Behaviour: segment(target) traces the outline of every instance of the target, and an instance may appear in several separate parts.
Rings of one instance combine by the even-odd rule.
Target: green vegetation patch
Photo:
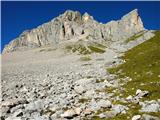
[[[82,98],[80,100],[79,98],[79,103],[87,103],[89,100],[90,99]]]
[[[127,43],[131,41],[133,41],[142,36],[143,34],[144,36],[145,31],[143,31],[139,33],[134,35],[126,40],[125,42]]]
[[[105,81],[105,79],[96,79],[96,83],[100,83]]]
[[[72,53],[77,52],[80,54],[84,54],[85,55],[93,53],[104,53],[105,51],[106,46],[96,42],[93,42],[91,45],[85,46],[81,44],[77,44],[71,45],[66,46],[65,49],[69,52],[74,52]]]
[[[88,55],[86,55],[81,57],[80,56],[80,61],[90,61],[91,59],[92,58]]]
[[[128,102],[124,102],[119,100],[115,100],[111,103],[115,105],[117,104],[126,105],[124,106],[128,105]]]
[[[104,45],[96,42],[94,42],[94,44],[95,46],[103,49],[107,48],[108,47]]]
[[[126,97],[129,95],[135,95],[136,90],[138,89],[145,90],[149,91],[149,95],[144,98],[145,99],[150,100],[155,99],[159,99],[160,97],[160,73],[160,31],[156,31],[154,37],[143,43],[126,52],[124,56],[121,58],[124,59],[126,61],[125,63],[118,66],[117,67],[108,69],[108,71],[112,74],[116,74],[120,77],[118,78],[124,78],[127,76],[131,78],[133,80],[126,82],[128,83],[123,86],[125,89],[125,91],[123,93],[124,97]],[[122,72],[117,72],[120,71]]]
[[[104,53],[106,51],[104,49],[96,46],[90,46],[92,45],[88,46],[88,47],[92,52],[99,53]]]
[[[91,51],[84,46],[80,44],[73,44],[75,45],[70,45],[66,46],[66,48],[65,49],[69,52],[74,52],[72,53],[78,52],[78,53],[86,55],[87,54],[91,54]]]
[[[51,115],[55,113],[55,111],[50,110],[52,109],[46,108],[45,110],[41,110],[41,114],[44,115],[48,114]]]
[[[91,76],[86,76],[87,79],[94,78]]]

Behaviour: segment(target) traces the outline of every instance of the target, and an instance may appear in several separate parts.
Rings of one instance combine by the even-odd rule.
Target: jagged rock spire
[[[127,14],[123,16],[121,20],[125,22],[126,22],[127,25],[130,25],[130,27],[135,27],[133,28],[137,29],[137,31],[143,30],[144,28],[143,23],[138,13],[138,9],[135,9],[133,10]]]

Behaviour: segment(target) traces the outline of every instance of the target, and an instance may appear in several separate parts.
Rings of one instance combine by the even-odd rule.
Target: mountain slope
[[[159,90],[160,84],[160,36],[160,31],[156,31],[154,37],[141,44],[126,52],[125,53],[123,57],[122,55],[122,59],[126,62],[116,67],[114,67],[107,70],[112,74],[116,74],[117,76],[118,74],[117,79],[121,79],[121,83],[123,83],[125,84],[121,87],[125,88],[119,92],[123,94],[122,95],[121,97],[125,97],[126,98],[130,95],[134,96],[134,95],[136,92],[136,90],[140,89],[143,91],[147,91],[150,93],[142,99],[138,104],[134,104],[134,102],[130,102],[131,106],[136,106],[130,110],[130,113],[117,118],[125,119],[129,116],[133,116],[135,114],[142,114],[146,112],[140,112],[140,110],[142,111],[141,105],[142,107],[142,102],[147,105],[148,104],[143,101],[151,101],[158,100],[160,97],[160,88]],[[151,115],[154,115],[160,118],[160,116],[159,112],[152,112]],[[128,76],[130,79],[131,80],[126,79]],[[150,109],[152,109],[151,106]]]
[[[138,119],[147,120],[151,119],[155,120],[159,120],[160,109],[159,92],[160,62],[160,58],[159,54],[160,50],[160,32],[156,32],[153,30],[145,30],[136,9],[121,18],[121,20],[113,21],[106,24],[100,24],[94,20],[91,16],[85,13],[82,17],[79,12],[68,11],[51,21],[33,30],[24,32],[20,37],[13,41],[5,48],[3,52],[8,54],[2,54],[2,81],[1,79],[2,91],[1,111],[0,118],[3,120],[24,120],[28,119],[39,120],[68,120],[66,119],[81,120],[104,120],[108,119],[113,120],[133,120]]]

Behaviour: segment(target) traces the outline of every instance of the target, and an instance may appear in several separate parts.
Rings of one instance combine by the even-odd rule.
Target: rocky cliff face
[[[67,11],[63,14],[55,18],[49,22],[37,27],[37,28],[28,31],[24,31],[19,37],[13,40],[7,45],[5,47],[3,51],[3,53],[5,53],[21,49],[27,48],[27,49],[39,47],[49,45],[54,46],[52,47],[57,46],[58,43],[69,40],[74,38],[75,39],[80,36],[85,34],[90,36],[95,40],[100,41],[98,40],[107,41],[111,41],[124,40],[141,31],[144,30],[143,24],[138,14],[137,9],[136,9],[121,18],[120,20],[116,21],[112,21],[106,24],[102,24],[97,22],[93,17],[86,13],[82,15],[77,11],[73,11],[69,10]]]

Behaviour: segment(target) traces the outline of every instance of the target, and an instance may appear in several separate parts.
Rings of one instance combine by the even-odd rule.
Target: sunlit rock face
[[[91,17],[87,12],[83,14],[85,15],[82,16],[83,21],[86,22],[90,20],[94,20],[93,19],[92,15]]]
[[[121,26],[123,27],[125,28],[123,28],[125,32],[134,33],[136,33],[140,31],[144,30],[143,24],[141,20],[141,19],[138,14],[137,9],[136,9],[132,11],[128,14],[122,17],[121,22]]]
[[[75,39],[80,36],[86,34],[92,37],[92,39],[96,40],[97,41],[113,41],[122,40],[126,39],[135,34],[143,30],[144,30],[143,24],[138,14],[137,9],[136,9],[121,18],[120,20],[114,21],[108,22],[110,23],[102,24],[98,23],[94,18],[87,13],[86,13],[82,15],[78,11],[74,11],[68,10],[63,14],[55,18],[49,22],[41,25],[34,29],[28,31],[24,31],[19,37],[13,40],[7,45],[5,47],[3,51],[3,53],[19,50],[22,48],[25,48],[30,49],[48,45],[50,45],[54,47],[58,45],[60,41],[61,42],[75,38],[73,39]]]

